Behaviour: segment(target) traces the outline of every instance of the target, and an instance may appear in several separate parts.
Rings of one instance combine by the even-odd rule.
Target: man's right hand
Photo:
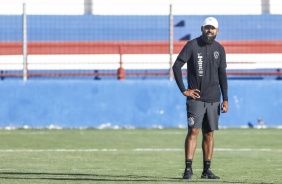
[[[186,96],[194,98],[192,99],[200,98],[200,94],[199,96],[200,90],[196,89],[188,89],[182,93],[184,94],[182,95]]]

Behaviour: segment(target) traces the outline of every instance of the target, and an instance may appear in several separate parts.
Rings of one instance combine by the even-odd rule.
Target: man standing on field
[[[201,178],[210,179],[217,179],[221,178],[212,173],[210,168],[214,145],[214,140],[213,138],[214,130],[218,130],[218,123],[220,112],[220,108],[223,113],[228,112],[228,97],[227,90],[228,88],[226,70],[226,54],[223,46],[216,41],[215,40],[218,30],[218,21],[212,17],[208,17],[204,21],[201,27],[202,35],[190,41],[188,41],[179,54],[173,66],[173,70],[176,82],[180,90],[187,98],[186,102],[188,125],[188,131],[185,142],[185,157],[186,165],[183,176],[183,179],[191,179],[193,175],[192,164],[196,147],[198,134],[202,129],[203,141],[202,139],[203,162],[203,170]],[[188,89],[185,88],[183,81],[181,68],[187,62],[187,73]],[[223,101],[220,105],[220,93],[222,94]]]

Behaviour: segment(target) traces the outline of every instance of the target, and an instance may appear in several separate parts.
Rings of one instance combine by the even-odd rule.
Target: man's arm
[[[174,76],[177,84],[182,94],[183,93],[187,90],[186,89],[185,86],[183,82],[182,71],[181,69],[186,62],[188,61],[191,56],[192,51],[191,50],[191,45],[188,41],[184,47],[183,47],[176,60],[172,68],[173,70]]]
[[[220,67],[219,70],[219,82],[220,86],[223,99],[223,101],[228,101],[228,88],[227,79],[226,68]]]
[[[219,69],[218,68],[219,82],[223,99],[223,101],[221,105],[222,111],[224,113],[228,111],[228,86],[226,70],[227,65],[226,62],[226,54],[224,49],[223,47],[221,62]]]
[[[173,70],[174,76],[177,84],[179,88],[182,93],[185,92],[186,88],[185,90],[185,86],[183,82],[182,71],[181,69],[185,63],[185,62],[178,58],[177,58],[172,68]]]

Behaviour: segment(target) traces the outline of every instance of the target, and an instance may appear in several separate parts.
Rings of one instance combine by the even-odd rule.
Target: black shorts
[[[187,112],[188,124],[188,128],[200,128],[208,130],[218,130],[218,123],[220,112],[220,102],[214,102],[212,103],[199,101],[193,100],[189,100],[186,102]]]

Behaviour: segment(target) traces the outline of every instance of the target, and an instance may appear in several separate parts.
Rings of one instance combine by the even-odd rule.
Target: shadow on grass
[[[90,174],[68,173],[59,173],[39,172],[0,172],[0,179],[22,180],[47,180],[68,181],[92,181],[125,182],[161,182],[159,183],[166,182],[177,182],[186,181],[181,178],[155,178],[150,176],[130,175],[106,175]],[[244,182],[230,182],[219,180],[213,180],[213,182],[224,183],[246,183]],[[195,182],[193,183],[203,182],[203,180],[197,180],[191,179],[193,180],[189,180],[189,182]]]

